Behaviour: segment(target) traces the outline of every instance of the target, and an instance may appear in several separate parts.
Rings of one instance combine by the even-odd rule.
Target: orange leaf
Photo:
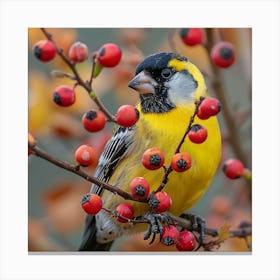
[[[230,226],[229,222],[226,221],[220,228],[219,231],[218,236],[218,240],[216,240],[220,243],[223,242],[229,238],[230,237],[230,233],[229,231],[231,226]]]

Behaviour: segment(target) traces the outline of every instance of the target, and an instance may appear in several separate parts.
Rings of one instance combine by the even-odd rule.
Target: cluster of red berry
[[[229,42],[225,41],[221,41],[216,44],[215,44],[211,50],[211,54],[210,54],[212,61],[216,66],[224,68],[230,67],[234,62],[235,60],[235,53],[234,46]],[[202,28],[182,28],[180,31],[180,36],[182,40],[186,45],[191,46],[202,44],[204,40],[204,33]]]
[[[226,41],[220,41],[215,44],[211,50],[210,56],[213,64],[219,67],[223,68],[227,68],[231,66],[235,61],[235,53],[234,46],[230,42]],[[229,159],[224,163],[223,167],[223,171],[226,176],[231,179],[236,179],[242,177],[247,177],[250,172],[244,166],[242,162],[237,159]],[[193,46],[198,45],[203,43],[205,39],[204,36],[204,32],[202,28],[181,28],[180,31],[180,36],[182,40],[185,44],[189,46]],[[197,127],[193,130],[200,130],[199,134],[200,133],[207,136],[207,131],[201,130]],[[203,116],[199,118],[203,119]],[[190,133],[188,137],[191,137]]]
[[[171,198],[165,191],[159,191],[150,193],[150,184],[144,177],[136,177],[129,184],[131,196],[136,199],[148,203],[151,210],[156,213],[162,213],[168,211],[172,204]],[[168,245],[176,244],[177,250],[193,250],[195,245],[195,240],[194,235],[190,232],[185,230],[181,232],[174,226],[164,226],[162,238],[163,244]],[[107,67],[113,67],[119,63],[121,56],[121,52],[118,46],[111,44],[105,44],[98,51],[93,53],[93,58],[98,66]],[[95,109],[91,109],[83,115],[82,120],[83,127],[90,132],[96,132],[102,130],[106,124],[106,116],[102,111]],[[164,154],[159,147],[152,147],[144,152],[142,158],[142,163],[145,168],[149,170],[156,170],[163,167],[165,160]],[[123,127],[131,127],[139,120],[139,112],[134,106],[128,105],[123,105],[118,110],[116,114],[116,122]],[[204,120],[219,113],[221,106],[218,100],[214,98],[207,98],[201,101],[196,114],[198,118]],[[53,99],[56,104],[64,107],[71,106],[75,101],[75,92],[73,88],[62,85],[55,89]],[[85,167],[90,165],[96,162],[97,158],[94,148],[88,145],[81,145],[75,152],[75,157],[76,161],[80,166]],[[54,59],[57,50],[55,46],[51,41],[45,40],[37,43],[34,48],[34,52],[37,58],[45,62]],[[83,196],[81,203],[82,207],[87,214],[94,215],[98,213],[102,208],[102,198],[96,194],[92,194],[88,193]],[[174,154],[171,161],[170,168],[176,172],[184,172],[191,168],[192,163],[191,156],[187,153],[179,152]],[[74,63],[79,63],[85,61],[88,57],[88,51],[86,45],[80,42],[76,42],[70,47],[68,57]],[[121,203],[113,212],[120,223],[126,223],[134,218],[134,209],[131,203]],[[203,143],[207,137],[207,132],[206,128],[198,124],[194,124],[189,129],[188,136],[191,142],[198,144]]]
[[[106,43],[91,55],[97,69],[99,73],[102,67],[115,67],[120,61],[122,53],[120,48],[118,45],[111,43]],[[85,113],[82,118],[83,127],[90,132],[96,132],[102,130],[106,124],[106,118],[103,112],[96,109],[92,109]],[[41,40],[35,44],[34,48],[33,48],[35,56],[42,62],[48,62],[54,59],[57,52],[57,48],[53,42],[49,40]],[[66,85],[61,85],[54,90],[53,97],[53,101],[58,105],[64,107],[68,107],[74,104],[76,100],[76,94],[74,89]],[[116,114],[116,122],[123,127],[129,127],[134,125],[137,121],[139,117],[139,113],[135,107],[131,105],[123,105],[118,110]],[[68,57],[72,63],[81,63],[88,59],[88,48],[84,43],[76,42],[69,48]],[[96,161],[96,156],[92,147],[85,145],[83,145],[77,149],[75,155],[76,161],[82,166],[88,166],[92,164]]]
[[[164,191],[159,191],[150,193],[150,186],[148,181],[142,177],[136,177],[131,182],[129,186],[131,196],[137,200],[145,202],[150,206],[151,211],[158,213],[162,213],[169,210],[172,204],[171,197]],[[164,226],[161,242],[167,246],[175,244],[178,250],[193,250],[195,247],[195,238],[192,233],[186,230],[180,231],[173,225]],[[100,47],[100,49],[92,54],[92,58],[95,64],[94,78],[97,76],[103,67],[114,67],[119,63],[122,55],[120,48],[116,44],[108,43]],[[227,42],[220,42],[211,50],[211,57],[214,64],[220,67],[228,67],[233,64],[235,58],[233,46]],[[83,127],[90,132],[96,132],[101,130],[105,127],[107,120],[105,115],[101,110],[95,109],[91,109],[83,115],[82,120]],[[156,170],[162,167],[166,169],[164,165],[165,159],[164,154],[159,147],[152,147],[144,152],[142,156],[142,163],[145,168],[149,170]],[[129,127],[135,125],[139,118],[139,112],[134,106],[128,105],[123,105],[117,111],[115,120],[120,126]],[[37,58],[44,62],[52,61],[59,50],[51,40],[41,40],[34,45],[34,53]],[[195,114],[199,119],[204,120],[216,115],[220,112],[221,106],[220,102],[214,98],[204,98],[200,103]],[[75,89],[65,85],[61,85],[54,90],[53,96],[53,100],[57,105],[65,107],[73,105],[76,99]],[[88,145],[81,145],[75,152],[75,159],[78,164],[83,167],[89,166],[97,161],[97,156],[94,148]],[[192,164],[191,156],[187,153],[183,152],[179,152],[173,155],[169,168],[176,172],[184,172],[191,168]],[[81,203],[82,207],[87,214],[94,215],[98,213],[102,208],[102,198],[96,194],[89,194],[83,196]],[[80,42],[76,42],[69,48],[68,58],[73,64],[82,62],[88,59],[88,49],[86,45]],[[199,28],[185,28],[180,31],[181,37],[185,44],[192,46],[203,43],[203,31]],[[232,179],[238,178],[246,173],[246,169],[240,161],[231,158],[224,165],[223,170],[226,175]],[[120,223],[126,223],[134,218],[134,211],[133,206],[129,203],[122,203],[112,212]],[[192,124],[187,135],[190,141],[197,144],[203,143],[208,137],[206,128],[199,124]],[[34,138],[29,134],[29,142],[36,144]],[[29,148],[28,152],[30,155],[31,151]]]
[[[195,249],[196,242],[194,234],[190,231],[185,230],[181,231],[178,230],[177,227],[173,226],[174,225],[164,226],[161,242],[165,245],[168,246],[175,245],[178,251],[191,251]]]
[[[95,68],[98,68],[98,73],[104,67],[115,67],[120,61],[122,53],[120,48],[118,45],[111,43],[106,43],[91,55],[95,63]],[[94,132],[102,130],[106,123],[106,118],[102,111],[96,109],[92,109],[84,114],[82,118],[82,123],[85,129],[90,132]],[[76,94],[74,89],[66,85],[60,85],[54,91],[53,96],[53,100],[57,105],[65,107],[73,105],[76,100]],[[35,56],[41,61],[46,62],[53,60],[57,52],[57,49],[53,42],[49,40],[41,40],[35,44],[34,48],[33,48]],[[118,124],[125,127],[129,127],[135,124],[139,117],[139,113],[135,107],[131,105],[123,105],[118,110],[116,114],[116,120]],[[80,42],[76,42],[69,48],[68,58],[73,63],[81,63],[88,59],[88,49],[86,45]],[[97,73],[95,75],[96,78]]]
[[[171,198],[165,191],[159,191],[150,193],[150,184],[144,177],[136,177],[131,182],[129,186],[132,197],[141,201],[147,202],[152,212],[161,213],[168,211],[172,204]],[[163,244],[168,245],[176,244],[177,250],[193,250],[195,243],[195,239],[192,233],[188,231],[179,232],[177,228],[173,226],[165,226],[162,238]],[[153,147],[148,149],[143,153],[141,162],[146,169],[151,170],[155,170],[164,167],[165,159],[163,151],[157,147]],[[197,113],[197,117],[204,120],[216,115],[220,112],[221,106],[218,100],[214,98],[204,98],[201,102],[198,108]],[[178,152],[172,156],[170,167],[176,172],[184,172],[191,168],[192,164],[191,156],[187,153],[183,152]],[[97,214],[102,208],[102,198],[95,194],[86,194],[82,200],[82,206],[86,213],[93,215]],[[126,223],[134,218],[134,211],[133,206],[129,203],[122,203],[116,207],[114,212],[119,222]],[[207,129],[198,124],[193,124],[188,132],[188,136],[191,142],[198,144],[203,143],[207,137]],[[88,160],[89,155],[88,146],[82,145],[76,152],[76,159],[79,164],[84,165],[85,163],[81,154],[84,149],[85,157]],[[135,116],[135,110],[127,111],[128,116],[129,115]]]
[[[95,109],[92,109],[85,113],[82,118],[82,122],[83,126],[87,131],[92,132],[96,132],[102,130],[105,126],[106,122],[106,118],[104,114],[99,110]],[[133,106],[131,105],[122,105],[117,111],[116,116],[116,120],[118,124],[124,127],[130,127],[132,126],[138,121],[139,117],[139,113],[137,109]]]
[[[111,43],[107,43],[100,47],[98,51],[93,52],[92,57],[95,63],[95,68],[98,69],[98,73],[100,72],[103,67],[115,67],[120,62],[122,54],[121,50],[118,45]],[[53,60],[57,54],[58,50],[54,43],[49,40],[42,40],[37,42],[33,48],[34,54],[40,61],[44,62],[48,62]],[[56,88],[53,95],[53,100],[57,105],[67,107],[73,105],[75,102],[75,93],[74,89],[68,86],[63,85]],[[83,43],[79,42],[75,42],[70,46],[68,54],[69,59],[73,64],[78,63],[82,63],[88,59],[88,47]],[[95,77],[98,75],[96,72]]]
[[[111,43],[107,43],[102,45],[99,50],[93,53],[92,56],[96,61],[99,64],[104,67],[115,67],[120,61],[122,53],[118,45]],[[57,51],[55,44],[51,41],[46,39],[47,40],[41,40],[34,45],[33,50],[36,57],[43,62],[48,62],[54,59],[56,55]],[[88,59],[88,48],[84,43],[80,42],[75,42],[69,49],[68,56],[70,60],[74,63],[79,63],[83,62]]]

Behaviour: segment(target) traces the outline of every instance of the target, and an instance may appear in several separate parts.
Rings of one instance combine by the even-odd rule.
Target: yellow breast
[[[120,163],[109,182],[129,192],[129,184],[132,179],[138,176],[146,178],[149,182],[152,190],[155,190],[160,184],[164,175],[164,169],[152,171],[147,170],[142,166],[141,161],[142,155],[145,150],[152,147],[159,147],[165,153],[165,165],[169,166],[172,157],[189,123],[190,118],[194,111],[194,104],[182,106],[162,114],[141,114],[135,131],[133,144],[130,146],[129,156]],[[206,141],[201,144],[193,144],[187,137],[182,145],[181,152],[188,152],[192,159],[192,167],[184,173],[171,172],[168,182],[164,189],[172,198],[172,205],[170,211],[176,215],[180,214],[195,204],[207,189],[216,171],[220,159],[221,145],[221,140],[219,128],[216,117],[212,117],[207,120],[202,120],[195,118],[194,124],[200,124],[207,128],[208,134]],[[112,209],[122,202],[122,198],[106,192],[105,206]],[[135,215],[139,215],[148,210],[147,206],[143,203],[133,202],[135,209]]]

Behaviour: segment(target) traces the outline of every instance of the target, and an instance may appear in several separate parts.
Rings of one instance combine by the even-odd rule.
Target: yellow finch
[[[208,93],[203,76],[197,67],[186,58],[174,53],[159,53],[151,55],[142,61],[137,67],[134,79],[128,85],[139,93],[140,101],[137,107],[140,113],[139,121],[132,127],[128,128],[118,127],[112,138],[108,141],[100,158],[95,176],[108,183],[129,192],[129,184],[136,177],[143,177],[150,183],[151,191],[155,191],[162,181],[165,171],[161,168],[157,170],[147,170],[141,163],[142,154],[149,148],[158,147],[164,152],[166,166],[170,164],[173,155],[187,127],[195,109],[195,100],[199,100],[200,96],[207,97]],[[168,181],[164,189],[170,196],[172,200],[172,205],[169,211],[175,215],[179,215],[195,204],[206,191],[216,171],[220,159],[221,141],[219,126],[215,116],[205,120],[195,117],[194,124],[199,124],[205,127],[209,133],[205,142],[198,144],[192,143],[187,137],[181,148],[181,152],[186,152],[191,156],[192,166],[187,172],[171,172]],[[79,250],[108,250],[107,242],[111,242],[121,235],[142,230],[143,226],[120,223],[107,212],[102,210],[95,216],[87,215],[84,235]],[[113,211],[119,204],[124,202],[123,198],[93,184],[90,192],[102,195],[103,207]],[[149,204],[130,201],[134,208],[134,217],[149,211]]]

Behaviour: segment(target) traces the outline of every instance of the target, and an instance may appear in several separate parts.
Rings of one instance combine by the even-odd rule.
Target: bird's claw
[[[204,219],[197,215],[188,213],[185,213],[180,216],[180,217],[188,220],[191,222],[191,230],[195,230],[199,232],[199,241],[200,245],[202,245],[204,240],[205,236],[206,223]]]
[[[152,238],[149,244],[152,244],[154,241],[157,233],[158,234],[159,232],[160,236],[160,240],[161,240],[163,232],[163,224],[165,224],[169,225],[171,221],[170,220],[167,215],[163,214],[160,214],[152,212],[147,212],[143,217],[148,223],[148,228],[144,235],[144,240],[146,240],[150,238],[152,235]]]

